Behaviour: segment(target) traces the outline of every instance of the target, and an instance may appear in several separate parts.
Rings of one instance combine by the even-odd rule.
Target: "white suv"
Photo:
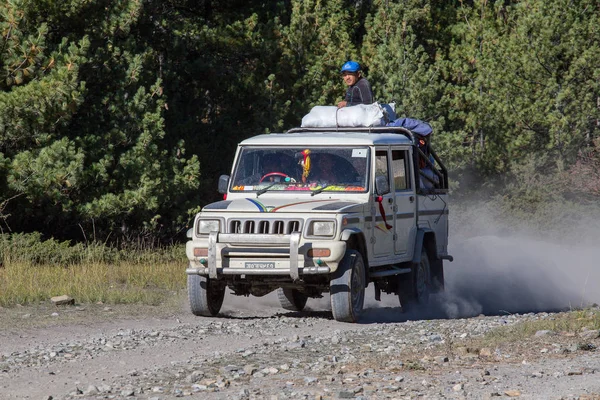
[[[219,190],[227,199],[206,206],[197,215],[186,246],[189,302],[194,315],[215,316],[220,311],[227,286],[236,295],[264,296],[276,289],[282,308],[301,312],[309,297],[321,297],[329,291],[333,316],[338,321],[356,322],[362,313],[365,289],[370,282],[374,283],[375,297],[379,301],[382,292],[396,294],[403,308],[410,302],[427,302],[430,293],[444,289],[443,259],[452,260],[448,252],[448,179],[445,167],[430,145],[407,129],[394,127],[372,128],[296,128],[285,133],[262,135],[248,139],[239,144],[231,176],[220,176]]]

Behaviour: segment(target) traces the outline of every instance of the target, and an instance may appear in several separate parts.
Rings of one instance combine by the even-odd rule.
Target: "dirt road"
[[[522,330],[521,336],[508,338],[500,334],[508,328],[561,320],[554,310],[595,299],[581,293],[597,295],[598,281],[583,269],[564,278],[564,268],[550,268],[553,262],[564,267],[561,255],[536,248],[535,260],[508,248],[508,242],[493,239],[497,255],[478,253],[477,246],[489,248],[488,238],[470,242],[457,267],[447,266],[448,287],[446,294],[436,297],[431,307],[403,315],[396,306],[398,300],[388,296],[383,304],[374,302],[370,286],[366,314],[360,325],[334,322],[326,299],[310,300],[306,313],[287,313],[279,307],[273,294],[262,298],[226,298],[222,318],[197,318],[188,313],[183,297],[175,308],[135,308],[100,305],[79,305],[60,308],[45,306],[0,309],[0,399],[169,399],[187,397],[205,399],[316,399],[320,398],[405,399],[482,399],[496,397],[514,397],[526,399],[600,399],[600,343],[598,327],[590,326],[572,333],[561,329]],[[584,319],[588,313],[599,313],[598,307],[577,313]]]

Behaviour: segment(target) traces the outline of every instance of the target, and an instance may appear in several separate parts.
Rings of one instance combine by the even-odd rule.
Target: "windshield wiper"
[[[311,196],[315,196],[317,194],[321,193],[323,190],[329,186],[329,184],[326,184],[322,186],[318,189],[312,192],[311,191]]]
[[[264,188],[259,190],[256,192],[256,196],[258,197],[268,191],[269,189],[278,184],[281,184],[281,182],[275,182],[270,185]]]

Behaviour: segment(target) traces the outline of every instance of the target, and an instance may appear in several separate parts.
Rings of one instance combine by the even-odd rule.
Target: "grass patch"
[[[184,270],[187,263],[183,262],[145,263],[119,262],[114,264],[98,263],[71,264],[63,267],[50,265],[34,265],[27,263],[8,263],[0,271],[0,306],[11,306],[17,304],[29,304],[47,300],[53,296],[66,294],[74,298],[77,303],[92,303],[99,302],[117,304],[141,303],[151,305],[160,304],[171,293],[185,289],[186,277]]]
[[[0,267],[0,306],[9,307],[18,304],[33,304],[48,300],[51,297],[65,294],[74,298],[77,303],[141,304],[156,305],[161,303],[174,292],[178,292],[185,288],[186,282],[185,268],[187,264],[184,247],[180,245],[153,249],[117,249],[99,244],[84,245],[78,244],[72,246],[65,242],[58,242],[52,239],[41,242],[38,234],[3,236],[0,240],[0,250],[2,257]]]
[[[482,345],[490,346],[494,346],[500,343],[511,343],[520,342],[527,338],[534,336],[536,332],[546,330],[552,331],[558,333],[570,333],[575,334],[585,329],[600,329],[600,309],[594,308],[561,313],[553,315],[543,320],[527,321],[516,324],[512,326],[502,327],[487,333],[482,339]]]
[[[185,260],[185,245],[163,246],[148,246],[132,243],[118,248],[97,242],[86,243],[72,243],[68,241],[59,241],[52,238],[44,240],[39,232],[30,233],[0,234],[0,256],[1,264],[22,263],[34,265],[46,265],[61,266],[75,264],[106,263],[110,264],[126,262],[133,263],[144,263],[176,261]]]
[[[139,303],[153,305],[160,304],[170,293],[182,290],[186,285],[185,262],[170,262],[160,263],[143,263],[121,262],[114,264],[98,263],[72,264],[64,267],[51,265],[34,265],[26,263],[9,263],[0,270],[0,306],[11,306],[17,304],[29,304],[47,300],[51,297],[65,294],[74,298],[77,303],[92,303],[99,302],[115,304]]]
[[[43,241],[38,233],[26,234],[0,235],[0,306],[9,307],[18,304],[24,305],[47,301],[50,297],[65,294],[74,298],[77,303],[139,304],[154,305],[160,304],[173,294],[185,288],[186,282],[185,268],[187,264],[184,245],[177,245],[161,248],[146,249],[135,247],[124,249],[118,249],[98,243],[72,245],[68,242],[61,242],[51,239]]]

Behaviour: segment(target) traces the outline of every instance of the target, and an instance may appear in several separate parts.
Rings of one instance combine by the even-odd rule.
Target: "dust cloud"
[[[552,243],[516,234],[504,237],[494,236],[481,236],[458,240],[450,246],[455,258],[454,263],[446,263],[446,293],[439,300],[439,305],[449,317],[469,316],[476,313],[491,314],[537,312],[580,308],[600,301],[599,285],[600,279],[600,270],[599,265],[600,249],[564,243]]]
[[[548,312],[582,308],[600,302],[600,246],[572,243],[567,236],[559,243],[549,240],[536,239],[530,234],[509,233],[505,230],[500,234],[485,234],[469,237],[458,234],[451,235],[449,251],[454,257],[454,262],[444,262],[446,289],[444,293],[433,296],[429,305],[413,307],[409,312],[401,313],[397,296],[382,294],[380,302],[374,300],[373,284],[368,285],[363,323],[396,322],[419,319],[464,318],[480,315],[503,315],[515,313]],[[228,294],[223,309],[236,309],[249,316],[258,311],[289,315],[294,314],[280,308],[276,293],[261,297],[242,298]],[[312,313],[320,316],[330,309],[328,293],[322,299],[309,299],[304,315]],[[471,232],[480,232],[474,228]]]

